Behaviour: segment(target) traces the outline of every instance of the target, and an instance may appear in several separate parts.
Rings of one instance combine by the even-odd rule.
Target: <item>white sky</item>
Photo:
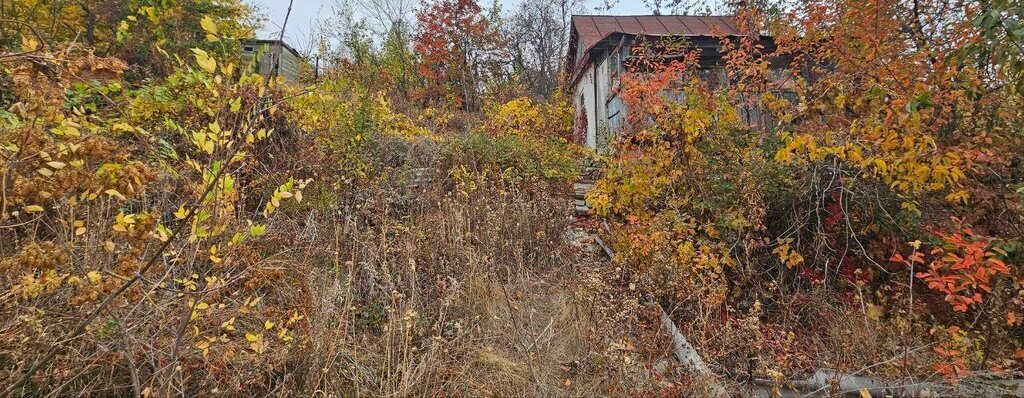
[[[336,0],[295,0],[286,30],[286,42],[301,49],[306,46],[310,34],[318,19],[327,19],[333,13],[332,6],[336,5]],[[246,0],[251,4],[256,5],[268,18],[263,29],[256,34],[260,38],[276,38],[287,10],[289,0]],[[615,14],[649,14],[650,10],[643,5],[642,0],[618,0],[611,12]],[[504,10],[512,10],[521,0],[498,0]],[[583,13],[594,13],[594,7],[602,2],[599,0],[589,0]],[[478,0],[482,7],[489,7],[493,0]]]

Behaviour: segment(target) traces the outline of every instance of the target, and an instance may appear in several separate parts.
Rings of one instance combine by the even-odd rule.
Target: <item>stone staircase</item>
[[[590,161],[585,161],[581,167],[579,179],[573,183],[573,191],[572,198],[576,216],[579,217],[587,217],[591,209],[586,202],[586,194],[593,188],[596,177],[599,168]]]
[[[588,217],[590,210],[590,208],[586,202],[586,194],[592,189],[593,185],[592,181],[581,180],[573,183],[573,194],[572,198],[576,216],[579,217]]]

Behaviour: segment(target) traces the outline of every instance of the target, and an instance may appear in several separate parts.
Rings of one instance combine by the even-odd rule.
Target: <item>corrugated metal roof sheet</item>
[[[613,35],[684,36],[738,36],[743,35],[736,26],[731,16],[650,15],[629,16],[573,15],[572,20],[567,67],[574,82],[580,73],[590,62],[590,50]],[[582,47],[583,59],[577,59],[577,51]]]
[[[620,16],[609,16],[575,15],[572,19],[573,28],[578,36],[578,44],[588,50],[610,35],[616,33],[635,35],[642,34],[656,36],[712,36],[717,35],[732,36],[741,34],[732,21],[732,17],[722,16],[690,16],[668,15]]]

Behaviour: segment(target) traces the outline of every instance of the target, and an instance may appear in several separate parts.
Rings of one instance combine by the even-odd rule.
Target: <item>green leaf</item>
[[[254,237],[256,237],[264,235],[266,230],[266,226],[264,225],[252,225],[249,230],[249,234]]]

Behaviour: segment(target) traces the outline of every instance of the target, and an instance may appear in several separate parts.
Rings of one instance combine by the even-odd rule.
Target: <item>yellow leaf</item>
[[[116,248],[115,244],[111,241],[106,241],[104,244],[104,249],[109,252],[114,252],[115,248]]]
[[[217,26],[211,17],[207,15],[202,18],[201,22],[201,26],[204,31],[209,34],[214,35],[218,34]]]
[[[54,174],[53,171],[50,170],[45,168],[41,168],[37,170],[38,173],[43,175],[44,176],[49,177],[53,175]]]
[[[44,211],[44,207],[37,205],[29,205],[23,207],[23,210],[29,213],[35,213]]]
[[[877,170],[883,174],[887,174],[888,169],[886,164],[883,160],[879,159],[874,159],[874,164]]]
[[[298,321],[304,318],[304,316],[299,314],[296,310],[285,324],[288,326],[292,326]]]
[[[968,202],[970,195],[966,190],[959,190],[959,191],[951,193],[944,198],[951,203],[957,203],[957,204],[961,203],[965,205],[969,203]]]
[[[204,310],[209,308],[209,304],[201,302],[198,304],[197,304],[195,308],[198,310]]]
[[[209,73],[213,73],[216,69],[216,61],[205,51],[201,49],[193,48],[192,50],[199,65],[201,67]]]
[[[264,327],[267,331],[268,330],[274,327],[274,323],[269,321],[270,320],[265,320]]]
[[[66,164],[62,162],[56,161],[52,161],[47,163],[48,166],[56,170],[58,170],[62,169],[66,167]]]
[[[95,271],[91,271],[87,273],[87,278],[91,283],[95,284],[100,282],[102,278],[102,276],[99,272]]]
[[[869,391],[865,388],[861,388],[859,391],[860,397],[863,398],[872,398],[872,396]]]
[[[31,37],[26,36],[22,36],[22,50],[26,52],[34,51],[38,50],[41,46],[40,46],[38,41]]]
[[[107,195],[118,198],[118,199],[122,200],[126,200],[127,198],[118,191],[115,189],[106,189],[108,190],[104,191]]]
[[[121,133],[130,132],[134,130],[134,128],[129,124],[122,122],[118,122],[120,123],[115,123],[112,127],[113,132]]]

